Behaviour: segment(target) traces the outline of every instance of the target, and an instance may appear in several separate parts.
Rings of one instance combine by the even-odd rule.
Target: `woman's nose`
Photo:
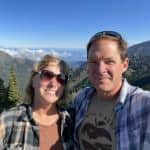
[[[56,77],[53,77],[49,80],[48,85],[51,86],[58,84],[58,82]]]

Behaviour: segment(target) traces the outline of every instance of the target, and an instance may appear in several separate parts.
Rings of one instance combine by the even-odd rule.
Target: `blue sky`
[[[119,32],[123,35],[130,45],[144,41],[150,40],[150,14],[149,10],[150,6],[150,0],[0,0],[0,46],[9,47],[36,47],[75,48],[85,48],[88,40],[94,33],[99,31],[106,30],[114,30]]]

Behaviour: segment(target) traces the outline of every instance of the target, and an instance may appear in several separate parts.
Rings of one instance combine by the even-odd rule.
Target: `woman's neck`
[[[35,104],[34,102],[33,107],[33,111],[38,113],[40,116],[40,114],[43,115],[48,115],[46,116],[52,115],[58,113],[57,107],[56,104],[43,105]]]
[[[60,116],[59,117],[59,113],[57,109],[56,104],[43,105],[35,104],[34,102],[33,107],[33,117],[38,124],[45,125],[45,126],[50,125],[58,121]]]

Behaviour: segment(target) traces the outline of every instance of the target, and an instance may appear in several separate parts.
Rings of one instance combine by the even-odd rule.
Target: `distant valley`
[[[67,61],[70,66],[71,70],[71,91],[73,95],[76,92],[81,88],[89,84],[89,82],[87,78],[86,67],[86,50],[84,49],[30,49],[8,48],[0,48],[0,77],[4,80],[6,85],[7,85],[9,70],[11,65],[13,65],[14,66],[16,70],[19,87],[23,94],[28,81],[30,72],[33,66],[43,55],[48,54],[53,54],[58,56],[62,58],[66,61]],[[149,64],[150,56],[150,41],[149,41],[134,45],[130,47],[129,48],[129,57],[131,58],[130,63],[130,67],[126,75],[129,81],[131,81],[133,84],[138,85],[145,88],[150,90],[150,62]]]

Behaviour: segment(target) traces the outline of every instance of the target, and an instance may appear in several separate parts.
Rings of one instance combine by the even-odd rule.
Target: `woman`
[[[66,95],[68,80],[68,68],[65,62],[54,56],[46,55],[39,63],[32,72],[31,77],[27,91],[28,100],[29,100],[28,104],[23,104],[15,107],[6,112],[2,112],[0,119],[0,149],[30,150],[30,149],[34,150],[38,149],[43,150],[55,150],[72,149],[72,127],[73,123],[69,114],[65,111],[60,111],[60,103],[65,99]]]

